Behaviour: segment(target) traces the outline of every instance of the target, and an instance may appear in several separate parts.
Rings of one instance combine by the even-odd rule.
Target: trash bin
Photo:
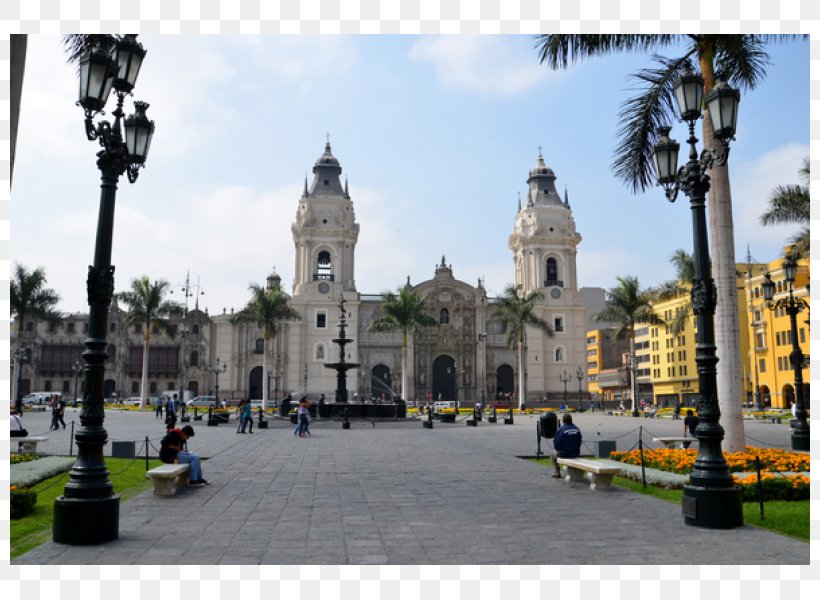
[[[542,414],[539,419],[542,437],[550,439],[554,437],[557,430],[557,417],[555,413],[550,411]]]
[[[613,440],[597,440],[592,442],[592,447],[594,456],[600,458],[609,458],[611,452],[616,451],[616,442]]]
[[[112,441],[112,452],[111,456],[114,458],[135,458],[135,441]]]

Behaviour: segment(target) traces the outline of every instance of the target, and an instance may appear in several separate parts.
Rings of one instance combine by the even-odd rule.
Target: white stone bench
[[[585,482],[585,475],[590,480],[590,490],[609,487],[614,476],[620,473],[621,468],[603,465],[595,461],[575,458],[559,458],[557,460],[558,464],[564,467],[564,480],[572,482]]]
[[[189,464],[164,464],[148,471],[145,477],[150,479],[154,487],[154,494],[162,496],[171,496],[178,493],[187,486],[189,477]]]
[[[663,443],[666,448],[688,448],[692,442],[697,441],[697,438],[690,437],[670,436],[665,437],[659,437],[653,438],[653,441]]]
[[[11,437],[10,441],[18,443],[18,452],[23,453],[37,453],[37,444],[40,442],[44,442],[48,440],[48,437],[44,436],[29,436],[25,437]]]

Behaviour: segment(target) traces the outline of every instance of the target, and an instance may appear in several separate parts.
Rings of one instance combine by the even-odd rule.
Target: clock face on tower
[[[561,296],[561,290],[554,286],[550,292],[551,296],[555,299],[559,299]]]
[[[326,282],[320,282],[318,285],[318,291],[323,294],[325,294],[329,292],[330,287],[328,283]]]

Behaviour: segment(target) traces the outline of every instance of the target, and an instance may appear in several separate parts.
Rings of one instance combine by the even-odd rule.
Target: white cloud
[[[510,96],[527,92],[553,74],[550,70],[539,65],[532,57],[532,48],[528,46],[528,38],[522,39],[521,43],[511,43],[510,38],[497,36],[442,36],[423,38],[412,46],[410,57],[415,60],[430,62],[434,67],[441,85],[499,96]]]

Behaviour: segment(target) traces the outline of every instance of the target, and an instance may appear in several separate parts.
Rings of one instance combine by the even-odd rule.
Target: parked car
[[[130,397],[123,401],[124,406],[125,405],[138,406],[141,404],[141,398],[139,397]],[[150,404],[150,399],[146,399],[149,404]]]
[[[268,399],[266,409],[273,409],[278,408],[279,404],[277,400],[272,399]],[[253,399],[250,401],[253,409],[255,410],[262,406],[263,399]]]
[[[23,405],[49,405],[52,396],[59,396],[59,394],[52,392],[34,392],[23,396],[22,401]]]
[[[209,407],[217,408],[217,402],[215,396],[198,396],[186,402],[186,407],[190,409],[194,407]]]

